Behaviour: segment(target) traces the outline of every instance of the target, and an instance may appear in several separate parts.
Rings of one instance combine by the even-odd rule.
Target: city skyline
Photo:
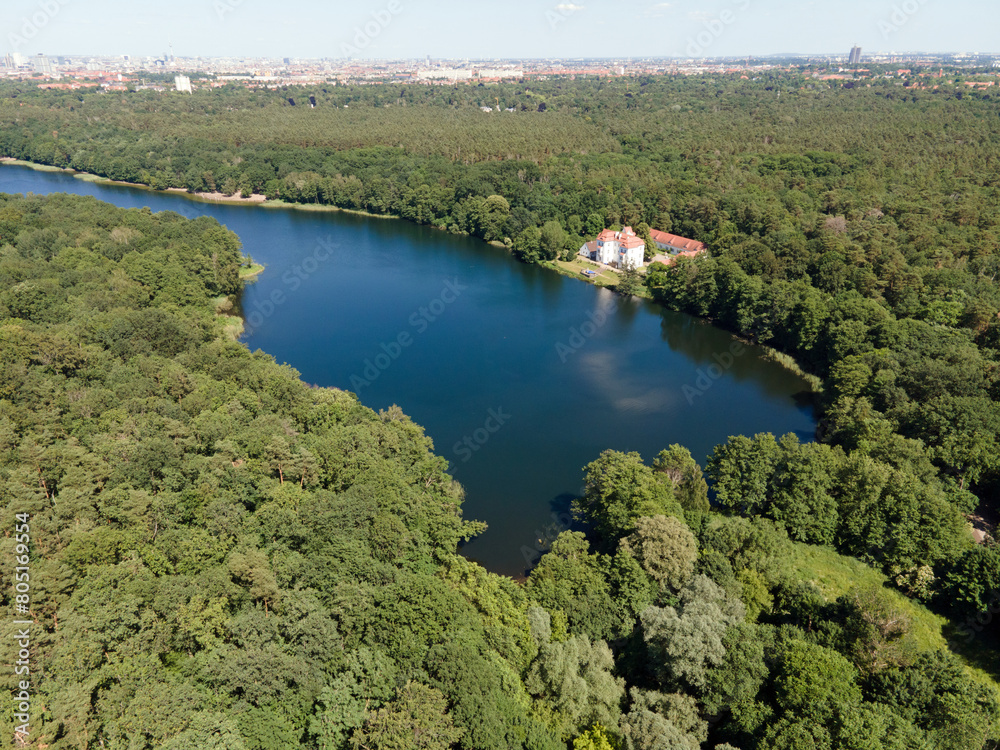
[[[67,0],[11,0],[0,11],[4,51],[29,55],[108,55],[200,57],[406,59],[466,59],[701,57],[765,57],[783,54],[847,54],[854,44],[866,52],[1000,53],[991,30],[1000,25],[1000,6],[969,0],[957,0],[945,6],[922,0],[870,4],[859,0],[845,0],[837,4],[795,3],[790,0],[724,0],[697,4],[692,0],[669,2],[534,2],[526,0],[474,5],[401,0],[325,5],[309,0],[293,6],[277,6],[264,0],[178,0],[169,7],[138,8],[124,0],[102,0],[97,8]]]

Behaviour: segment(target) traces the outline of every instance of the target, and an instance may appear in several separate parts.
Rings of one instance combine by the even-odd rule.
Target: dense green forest
[[[403,218],[506,243],[526,262],[568,257],[599,229],[624,223],[687,235],[710,245],[711,255],[669,270],[654,267],[646,281],[662,304],[707,317],[749,338],[785,351],[828,382],[824,437],[853,453],[901,436],[932,463],[954,507],[997,514],[1000,476],[1000,317],[1000,127],[1000,98],[968,89],[956,78],[873,79],[865,84],[820,81],[804,74],[774,72],[750,81],[736,76],[531,81],[490,86],[349,86],[252,92],[234,85],[189,96],[153,93],[51,92],[11,83],[0,86],[0,154],[153,186],[259,194],[289,202],[327,204]],[[494,102],[505,111],[481,112],[480,106]]]
[[[975,678],[952,653],[922,646],[897,593],[861,583],[831,602],[788,569],[796,547],[779,521],[712,514],[702,471],[683,447],[670,445],[647,467],[638,455],[607,451],[586,468],[587,491],[577,508],[595,534],[563,533],[523,586],[458,557],[457,544],[482,528],[461,518],[461,493],[420,428],[395,409],[375,414],[347,392],[307,387],[295,371],[228,339],[215,310],[241,287],[239,240],[212,220],[115,208],[86,197],[0,197],[0,476],[8,519],[29,514],[33,741],[51,748],[478,748],[632,748],[981,748],[1000,737],[996,686]],[[738,446],[719,447],[711,468],[725,504],[735,491],[797,493],[795,478],[832,462],[829,447],[760,438],[751,450],[770,456],[790,480],[737,491],[733,483],[753,481],[728,463]],[[16,538],[7,532],[4,556],[13,560]],[[16,716],[7,710],[5,739],[13,737]]]
[[[1000,476],[1000,165],[1000,101],[947,83],[929,91],[889,80],[847,89],[797,74],[775,74],[759,80],[713,77],[530,82],[488,87],[346,86],[252,92],[233,87],[193,94],[41,92],[22,84],[0,84],[0,154],[154,186],[266,194],[269,198],[390,214],[508,244],[527,263],[564,257],[599,228],[625,223],[681,233],[709,243],[711,255],[649,270],[644,281],[655,298],[791,354],[825,381],[821,443],[765,435],[734,437],[716,448],[705,469],[717,504],[713,511],[702,470],[683,447],[669,446],[648,466],[637,455],[606,452],[586,468],[587,490],[576,510],[591,532],[564,532],[522,586],[457,557],[457,543],[482,528],[461,518],[461,494],[420,429],[397,411],[373,414],[348,393],[305,387],[295,372],[228,340],[212,308],[239,292],[240,244],[213,221],[120,210],[84,198],[5,198],[0,209],[0,470],[9,514],[32,513],[39,742],[57,747],[589,748],[988,748],[1000,741],[997,685],[953,653],[993,655],[1000,565],[997,545],[972,543],[967,516],[997,514]],[[792,561],[813,548],[859,558],[874,569],[836,596],[827,596]],[[950,650],[919,635],[926,608],[949,615]]]

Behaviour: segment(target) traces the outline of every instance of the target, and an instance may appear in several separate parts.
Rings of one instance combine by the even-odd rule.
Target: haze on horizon
[[[305,0],[290,4],[267,0],[175,0],[169,4],[137,3],[133,0],[5,0],[0,11],[4,50],[23,54],[163,56],[171,47],[175,56],[408,59],[429,56],[437,59],[686,57],[763,56],[788,53],[845,54],[856,43],[867,52],[1000,52],[995,30],[1000,27],[1000,4],[992,0],[843,0],[836,2],[789,0],[621,0],[512,0],[474,4],[452,0],[364,0],[352,3]]]

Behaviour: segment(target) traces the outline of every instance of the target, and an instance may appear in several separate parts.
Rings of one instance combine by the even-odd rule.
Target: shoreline
[[[72,174],[76,179],[96,184],[124,186],[154,192],[175,194],[196,202],[236,205],[250,205],[268,208],[284,208],[307,211],[325,211],[342,212],[374,218],[403,220],[399,217],[385,214],[376,214],[361,210],[349,209],[322,204],[302,204],[286,202],[280,199],[268,199],[265,195],[256,193],[246,198],[239,195],[227,196],[219,191],[194,193],[185,188],[175,187],[157,189],[145,184],[117,180],[69,168],[42,164],[0,155],[0,165],[23,166],[39,172],[60,172]]]
[[[155,192],[168,193],[186,198],[192,201],[217,204],[242,205],[275,209],[288,209],[312,212],[341,212],[371,218],[405,221],[402,217],[385,214],[375,214],[365,211],[321,204],[305,204],[291,203],[278,199],[267,199],[263,194],[254,194],[250,197],[228,196],[218,192],[208,193],[193,193],[184,188],[167,188],[159,191],[147,185],[114,180],[73,169],[35,163],[0,155],[0,165],[6,164],[27,167],[36,171],[72,173],[75,178],[94,183],[124,186]],[[822,393],[822,382],[819,377],[808,372],[791,356],[767,346],[758,344],[772,361],[806,381],[813,393]],[[560,267],[554,261],[545,261],[537,265],[565,277],[574,279],[598,288],[609,289],[609,285],[597,283],[597,278],[589,279]],[[246,276],[244,280],[252,284],[265,269],[261,268]],[[648,292],[636,297],[656,304]],[[502,242],[486,242],[493,246],[508,249]],[[433,229],[441,229],[432,225],[426,225]],[[715,325],[713,321],[706,319],[710,324]]]

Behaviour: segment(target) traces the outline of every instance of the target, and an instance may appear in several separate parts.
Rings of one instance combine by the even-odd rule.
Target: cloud
[[[580,11],[584,9],[584,6],[578,5],[571,3],[564,3],[556,6],[556,10],[561,12],[568,13],[572,13]]]
[[[611,404],[618,412],[639,414],[656,413],[668,413],[679,405],[681,400],[677,389],[662,386],[645,388],[640,378],[632,377],[623,366],[620,357],[609,352],[588,352],[581,355],[579,366],[581,373],[585,376],[601,391],[611,394]]]

